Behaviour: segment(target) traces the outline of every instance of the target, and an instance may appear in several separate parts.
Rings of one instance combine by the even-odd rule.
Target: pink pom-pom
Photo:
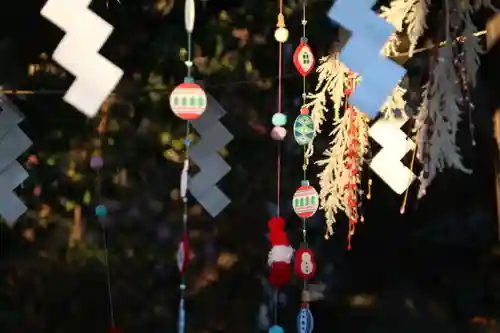
[[[273,139],[277,141],[281,141],[285,138],[287,133],[286,129],[280,126],[277,126],[272,129],[271,134],[272,139]]]

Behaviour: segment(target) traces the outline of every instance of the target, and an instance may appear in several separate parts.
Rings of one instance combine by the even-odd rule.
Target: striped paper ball
[[[206,109],[207,105],[207,96],[203,89],[197,84],[190,82],[184,82],[177,86],[172,92],[170,96],[170,106],[175,115],[184,120],[194,120],[199,118]]]
[[[295,212],[299,217],[304,218],[308,218],[314,215],[318,208],[319,204],[319,196],[317,192],[313,187],[309,185],[308,181],[303,181],[300,186],[295,193],[292,200],[293,204],[293,208]]]

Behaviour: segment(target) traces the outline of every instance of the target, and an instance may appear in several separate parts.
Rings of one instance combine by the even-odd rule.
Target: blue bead
[[[268,333],[284,333],[284,329],[281,327],[277,325],[273,325],[275,326],[270,327],[268,331]]]
[[[301,186],[306,186],[310,185],[308,180],[302,180],[301,182]]]
[[[287,122],[287,118],[285,114],[281,113],[275,113],[272,118],[272,124],[275,126],[284,126]]]
[[[186,138],[184,141],[185,146],[189,146],[191,142],[190,139]]]
[[[108,212],[107,208],[103,205],[99,205],[95,207],[95,215],[98,217],[102,217],[106,216]]]

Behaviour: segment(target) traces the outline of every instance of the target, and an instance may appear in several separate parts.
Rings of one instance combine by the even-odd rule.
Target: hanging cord
[[[182,234],[182,240],[179,247],[177,257],[177,263],[180,274],[180,296],[178,314],[178,333],[184,333],[186,324],[185,300],[186,292],[186,280],[185,278],[186,268],[189,258],[189,254],[188,211],[188,196],[187,198],[189,175],[189,155],[191,124],[190,120],[186,119],[185,128],[185,137],[184,141],[185,151],[183,168],[181,172],[180,183],[180,194],[183,202],[182,225],[183,223]],[[192,71],[193,63],[192,59],[193,55],[192,38],[192,33],[194,28],[195,16],[195,7],[194,0],[186,0],[185,5],[185,27],[187,34],[187,46],[188,58],[185,62],[187,69],[187,75],[184,81],[185,84],[193,84],[194,80],[192,76]]]
[[[409,189],[414,177],[413,171],[414,167],[414,162],[415,162],[418,149],[418,140],[416,140],[416,141],[413,148],[412,156],[410,166],[410,173],[408,181],[408,185],[405,191],[405,192],[402,204],[400,209],[400,213],[402,216],[405,212],[408,197]],[[418,132],[417,135],[418,137]]]
[[[279,41],[278,46],[278,101],[277,99],[278,108],[277,112],[282,114],[282,61],[283,43]],[[277,204],[277,209],[276,216],[280,216],[280,198],[281,176],[281,145],[278,141],[277,167],[276,172],[276,182],[277,190],[276,188]],[[278,19],[278,26],[283,25],[284,27],[284,18],[282,13],[283,5],[282,0],[280,0],[280,9]],[[283,20],[281,25],[280,18]]]
[[[104,141],[104,136],[105,136],[108,123],[109,109],[109,105],[106,101],[102,108],[102,116],[96,131],[97,131],[97,143],[91,159],[91,166],[96,172],[95,196],[98,204],[95,209],[96,216],[99,218],[104,218],[107,214],[107,208],[102,203],[102,168],[104,164],[102,156]],[[105,222],[101,221],[102,238],[103,246],[106,275],[108,299],[109,305],[111,329],[115,328],[115,321],[112,288],[110,264],[108,246],[108,237]]]
[[[307,21],[306,18],[306,1],[304,0],[302,2],[302,17],[301,21],[302,29],[302,35],[301,39],[303,43],[307,43],[306,30]],[[307,183],[307,172],[309,161],[309,155],[307,146],[304,146],[303,157],[303,167],[302,165],[303,173],[303,183]],[[307,231],[306,218],[302,218],[302,229],[303,247],[308,248],[307,235]],[[306,77],[305,74],[302,78],[302,100],[304,106],[306,104],[307,90]],[[307,289],[307,279],[303,279],[303,291],[305,292]]]

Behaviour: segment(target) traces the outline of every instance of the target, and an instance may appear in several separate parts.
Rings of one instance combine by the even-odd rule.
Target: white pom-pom
[[[293,256],[294,250],[291,246],[277,245],[278,246],[273,246],[268,255],[268,265],[271,266],[273,262],[282,262],[291,263],[292,258]]]

